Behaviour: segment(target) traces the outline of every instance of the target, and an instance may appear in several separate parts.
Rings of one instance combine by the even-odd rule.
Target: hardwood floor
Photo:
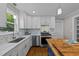
[[[48,56],[48,49],[45,47],[32,47],[29,51],[27,55],[28,56]]]

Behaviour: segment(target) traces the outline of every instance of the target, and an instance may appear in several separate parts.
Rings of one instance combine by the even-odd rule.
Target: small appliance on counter
[[[29,32],[25,32],[25,35],[31,35],[31,33]]]

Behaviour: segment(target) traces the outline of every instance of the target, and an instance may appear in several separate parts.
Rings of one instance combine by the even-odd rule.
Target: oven
[[[41,32],[41,41],[40,39],[41,43],[41,46],[48,46],[46,39],[47,39],[51,38],[51,34],[47,32]]]

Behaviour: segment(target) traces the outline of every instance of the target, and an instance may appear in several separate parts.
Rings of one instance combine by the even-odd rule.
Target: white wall
[[[64,37],[70,39],[72,39],[72,18],[70,16],[69,18],[65,18],[64,21]]]
[[[64,18],[64,37],[68,38],[69,39],[75,39],[76,41],[75,34],[76,36],[75,31],[75,21],[74,17],[79,15],[79,10],[76,11],[68,15]]]

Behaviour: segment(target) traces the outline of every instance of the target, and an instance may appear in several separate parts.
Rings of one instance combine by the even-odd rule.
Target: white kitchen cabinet
[[[32,19],[31,16],[28,16],[28,22],[27,20],[28,24],[27,22],[28,27],[26,28],[31,28],[32,26],[31,27],[32,23]]]
[[[40,17],[40,21],[41,25],[49,25],[50,21],[50,17]]]
[[[39,17],[31,16],[27,16],[28,19],[25,20],[25,28],[30,29],[39,29],[40,27],[40,18]]]
[[[18,47],[18,56],[25,56],[24,52],[25,54],[25,43],[23,42],[19,44]]]
[[[29,38],[28,38],[23,42],[18,45],[18,56],[25,56],[28,52],[32,45],[32,40],[30,36]]]
[[[30,37],[25,40],[25,41],[18,45],[18,56],[25,56],[28,52],[32,45],[32,41],[31,37]]]
[[[6,27],[6,17],[7,5],[6,3],[0,3],[0,27]]]
[[[26,54],[25,52],[26,56],[29,50],[32,46],[32,37],[30,37],[25,41],[26,49],[25,48],[26,52]]]
[[[32,26],[31,27],[32,23],[32,19],[31,16],[26,15],[25,23],[25,27],[26,29],[30,29]]]
[[[51,19],[50,17],[46,17],[45,22],[45,24],[49,26]]]
[[[16,46],[13,50],[12,48],[11,55],[12,56],[18,56],[17,48],[18,49]]]
[[[14,48],[6,53],[6,54],[3,55],[6,56],[18,56],[17,47]]]
[[[7,51],[7,53],[4,54],[3,56],[26,56],[30,48],[32,47],[32,37],[30,36],[27,38],[24,39],[24,41],[21,42],[18,42],[18,43],[14,43],[17,44],[16,46],[12,47],[12,49],[10,49]],[[9,47],[10,48],[11,46]],[[19,44],[18,44],[19,43]]]
[[[31,19],[32,24],[31,27],[35,29],[35,28],[38,29],[40,28],[40,18],[38,17],[32,17],[32,21]]]
[[[19,16],[20,20],[19,18],[19,22],[20,28],[25,28],[25,26],[26,14],[24,12],[20,11]]]
[[[40,17],[41,25],[45,25],[45,23],[46,25],[45,20],[46,22],[45,17]]]
[[[30,48],[30,40],[27,40],[26,45],[26,54],[27,54]]]
[[[49,25],[51,29],[54,28],[55,28],[55,17],[51,17]]]

